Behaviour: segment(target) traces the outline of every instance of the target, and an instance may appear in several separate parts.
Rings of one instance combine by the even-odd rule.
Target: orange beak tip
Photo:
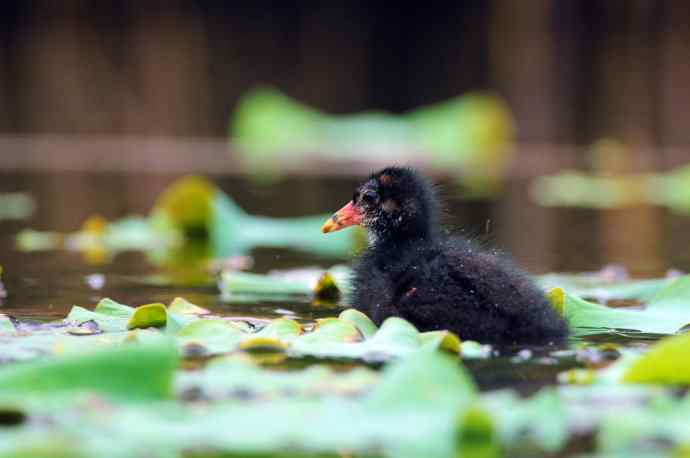
[[[334,222],[332,218],[328,218],[321,228],[322,233],[329,233],[334,231],[338,229],[338,225]]]
[[[322,233],[327,233],[340,230],[349,226],[361,223],[362,215],[359,210],[355,208],[353,202],[351,201],[339,210],[332,216],[326,220],[321,229]]]

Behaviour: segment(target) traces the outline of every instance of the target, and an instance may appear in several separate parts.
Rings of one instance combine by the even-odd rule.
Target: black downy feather
[[[461,339],[503,344],[539,344],[560,343],[567,337],[568,329],[565,322],[548,303],[542,292],[523,271],[505,256],[495,251],[484,250],[463,237],[442,237],[438,225],[438,201],[432,184],[410,168],[390,167],[373,174],[358,187],[354,196],[354,204],[363,214],[362,225],[369,229],[370,245],[355,264],[353,306],[367,314],[378,324],[392,316],[403,317],[422,331],[447,329],[459,335]]]

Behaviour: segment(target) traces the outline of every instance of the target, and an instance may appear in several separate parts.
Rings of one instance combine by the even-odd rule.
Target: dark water
[[[91,306],[103,297],[110,297],[120,302],[135,305],[159,301],[167,303],[176,296],[182,296],[219,314],[238,316],[277,317],[290,310],[297,318],[306,320],[333,315],[335,311],[302,303],[223,304],[214,285],[198,286],[155,286],[144,284],[141,279],[157,270],[139,253],[126,253],[105,264],[89,265],[79,254],[63,252],[20,253],[14,247],[14,236],[20,229],[71,231],[77,229],[86,217],[99,214],[111,220],[131,214],[144,214],[149,210],[160,191],[176,177],[150,174],[88,174],[62,173],[58,174],[0,174],[0,192],[21,191],[30,193],[37,201],[37,210],[32,218],[22,221],[0,221],[0,264],[5,267],[4,282],[9,294],[2,304],[0,312],[22,319],[58,319],[64,317],[72,305]],[[448,227],[510,252],[518,262],[533,272],[595,270],[608,263],[622,263],[634,275],[658,275],[670,268],[690,270],[690,253],[684,240],[690,226],[690,219],[653,208],[639,208],[611,211],[539,208],[530,200],[527,182],[508,183],[500,200],[463,201],[461,189],[451,183],[445,183],[442,193],[447,200],[445,221]],[[249,213],[276,216],[294,216],[333,212],[349,199],[357,179],[291,179],[269,184],[256,183],[246,179],[229,178],[217,180],[218,185]],[[575,364],[573,358],[550,359],[547,352],[536,349],[530,363],[515,363],[513,354],[520,349],[501,349],[497,358],[467,363],[483,388],[512,386],[529,390],[553,381],[558,372]],[[253,271],[264,272],[271,269],[311,266],[328,266],[339,260],[317,258],[282,250],[256,250]],[[90,286],[88,280],[94,274],[101,275],[105,282],[101,288]]]

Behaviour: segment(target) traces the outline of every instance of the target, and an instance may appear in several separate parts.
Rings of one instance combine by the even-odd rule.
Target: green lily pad
[[[135,309],[132,316],[127,323],[127,329],[131,330],[132,329],[154,327],[162,327],[166,325],[167,321],[167,311],[165,305],[158,303],[153,303],[140,306]]]
[[[352,323],[366,339],[371,337],[377,332],[377,326],[372,322],[370,318],[363,313],[355,309],[348,309],[342,312],[341,312],[338,318],[345,321]]]
[[[169,456],[200,448],[227,456],[284,456],[288,449],[293,456],[331,455],[346,451],[359,455],[454,457],[458,448],[458,438],[466,437],[472,448],[481,447],[482,437],[491,441],[490,435],[471,434],[477,428],[484,432],[492,426],[486,422],[487,415],[478,412],[476,391],[457,361],[437,354],[423,352],[396,362],[379,375],[368,369],[358,369],[344,373],[319,366],[291,373],[271,371],[241,362],[226,359],[211,363],[207,372],[181,373],[176,384],[179,393],[199,392],[212,402],[191,405],[175,401],[154,401],[161,398],[140,397],[138,403],[104,402],[96,398],[70,397],[50,398],[33,395],[16,398],[13,405],[45,420],[35,425],[0,429],[0,453],[47,445],[46,438],[67,440],[74,454],[88,456],[110,456],[108,451],[116,450],[115,456],[139,456],[153,450]],[[122,373],[135,362],[130,359],[113,361],[109,367]],[[5,402],[0,391],[0,404]]]
[[[580,336],[610,332],[615,330],[630,331],[639,333],[660,334],[674,334],[685,326],[690,323],[690,309],[686,306],[690,300],[690,277],[684,276],[674,280],[664,287],[645,304],[642,310],[626,308],[612,308],[584,300],[571,294],[565,293],[563,305],[565,316],[570,325],[573,335]]]
[[[245,336],[241,328],[235,324],[227,320],[217,318],[215,319],[200,319],[189,324],[180,329],[177,333],[177,340],[182,345],[188,345],[190,344],[199,345],[205,349],[210,353],[224,353],[234,351]]]
[[[102,331],[109,332],[114,332],[123,331],[127,329],[128,318],[108,315],[90,310],[79,306],[73,306],[66,319],[69,321],[81,324],[91,321],[95,322]]]
[[[224,300],[228,302],[244,301],[248,298],[254,301],[269,299],[283,299],[293,295],[302,296],[318,301],[333,302],[349,297],[351,289],[350,280],[351,272],[349,268],[342,266],[333,266],[330,270],[314,269],[298,269],[290,271],[274,272],[267,274],[260,274],[232,271],[226,271],[221,274],[220,289]]]
[[[614,281],[603,279],[596,275],[586,274],[547,274],[535,278],[538,284],[548,291],[554,288],[561,288],[570,294],[584,298],[591,298],[603,302],[609,300],[629,300],[648,301],[674,280],[670,278],[665,278],[638,280]]]
[[[421,343],[423,348],[434,350],[440,349],[448,352],[457,354],[461,353],[461,342],[458,336],[449,331],[428,331],[420,334]]]
[[[11,319],[6,315],[0,313],[0,336],[11,336],[16,334],[16,330],[14,325]]]
[[[173,345],[169,343],[152,346],[131,345],[84,354],[66,356],[61,358],[35,361],[0,367],[0,395],[8,392],[25,394],[48,393],[82,390],[90,390],[107,394],[129,400],[164,399],[172,395],[172,381],[173,373],[178,363],[178,355]]]
[[[408,321],[393,317],[386,320],[376,332],[368,338],[364,338],[355,326],[342,320],[330,319],[321,325],[321,330],[317,329],[314,333],[307,333],[293,341],[288,350],[289,355],[302,356],[307,355],[325,358],[341,358],[362,359],[370,361],[383,361],[393,358],[406,356],[424,348],[436,350],[446,350],[452,353],[459,350],[458,346],[445,339],[446,335],[442,333],[428,335],[424,337]]]
[[[116,302],[109,298],[105,298],[98,302],[98,303],[94,309],[94,312],[109,316],[116,317],[125,318],[129,318],[135,313],[135,309],[129,306],[122,304]]]
[[[628,383],[649,383],[690,385],[690,340],[690,334],[683,334],[664,339],[652,346],[649,351],[635,359],[627,368],[622,376],[622,381]]]
[[[288,343],[300,336],[303,332],[302,326],[296,321],[284,318],[278,318],[271,321],[269,324],[254,335],[266,338],[273,338]]]
[[[286,295],[303,295],[308,296],[313,294],[312,288],[309,285],[266,275],[234,271],[223,272],[221,279],[221,292],[226,299],[238,294],[269,295],[281,294]]]
[[[184,315],[196,315],[198,316],[210,314],[210,311],[204,308],[198,306],[192,303],[181,297],[176,297],[170,304],[168,307],[168,312]]]

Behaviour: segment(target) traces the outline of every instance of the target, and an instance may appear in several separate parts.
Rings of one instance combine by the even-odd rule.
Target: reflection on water
[[[155,270],[141,253],[124,253],[106,265],[87,265],[79,254],[62,252],[20,253],[13,248],[15,233],[26,228],[66,231],[76,230],[88,216],[99,214],[110,220],[135,213],[144,214],[150,209],[157,195],[176,177],[150,174],[62,174],[16,174],[0,176],[0,192],[27,191],[36,199],[37,209],[32,219],[24,221],[0,221],[0,264],[5,267],[4,282],[10,294],[1,307],[3,312],[24,319],[55,319],[64,317],[73,304],[89,306],[105,296],[132,305],[154,302],[168,302],[176,296],[182,296],[221,315],[268,317],[284,316],[304,320],[335,315],[335,310],[297,302],[286,303],[222,304],[213,279],[206,286],[157,286],[141,281]],[[690,255],[684,242],[690,223],[686,218],[652,208],[605,211],[539,208],[530,201],[525,182],[514,182],[506,186],[504,197],[496,201],[462,201],[459,188],[448,182],[441,193],[447,200],[445,221],[449,227],[508,251],[532,272],[594,270],[609,262],[623,262],[635,275],[657,275],[672,267],[683,270],[690,268]],[[276,216],[297,216],[331,212],[349,198],[357,179],[290,179],[262,186],[247,179],[218,179],[218,185],[249,213]],[[509,350],[506,357],[467,364],[484,388],[524,384],[530,387],[553,381],[556,373],[575,364],[566,358],[558,361],[535,358],[531,364],[515,364]],[[328,266],[336,261],[283,250],[262,249],[254,251],[254,270],[259,272],[309,265]]]

